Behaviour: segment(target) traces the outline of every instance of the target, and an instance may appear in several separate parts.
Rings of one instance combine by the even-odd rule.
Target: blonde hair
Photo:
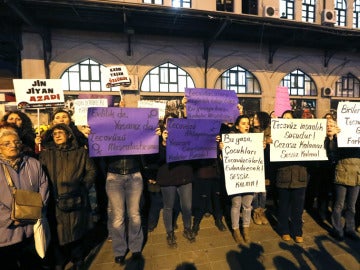
[[[14,135],[18,137],[19,139],[19,134],[14,130],[6,128],[1,128],[0,131],[0,138],[3,138],[5,136]]]

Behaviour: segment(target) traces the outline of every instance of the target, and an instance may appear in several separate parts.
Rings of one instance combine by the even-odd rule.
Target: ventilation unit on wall
[[[321,22],[324,25],[334,25],[336,22],[336,11],[334,10],[325,9],[322,11]]]
[[[129,75],[130,80],[130,84],[122,84],[120,89],[123,90],[127,91],[128,90],[139,90],[139,86],[138,77],[137,75]]]
[[[331,97],[335,96],[335,93],[333,89],[329,87],[326,87],[322,88],[322,97]]]
[[[278,18],[279,16],[278,8],[277,10],[275,7],[271,6],[265,6],[263,10],[263,16],[266,17]]]

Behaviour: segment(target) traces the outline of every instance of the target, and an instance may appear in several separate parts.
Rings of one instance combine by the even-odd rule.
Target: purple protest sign
[[[147,154],[157,153],[159,139],[155,132],[155,131],[158,126],[158,109],[138,108],[121,108],[113,107],[107,108],[93,107],[88,109],[88,123],[91,128],[91,133],[89,136],[89,153],[91,157],[100,156],[126,155]]]
[[[219,133],[221,124],[220,120],[196,119],[186,119],[168,118],[167,123],[168,136],[166,149],[167,157],[167,162],[171,162],[183,160],[204,159],[213,158],[217,158],[217,146],[216,137]]]
[[[190,119],[215,119],[220,120],[223,122],[229,122],[233,123],[238,116],[239,116],[239,112],[237,108],[238,100],[235,91],[231,90],[210,89],[190,88],[185,88],[185,95],[187,98],[187,103],[186,107],[187,113],[187,117]]]

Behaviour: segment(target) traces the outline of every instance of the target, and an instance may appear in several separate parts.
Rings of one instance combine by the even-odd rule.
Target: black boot
[[[193,224],[192,231],[195,237],[196,236],[197,236],[199,230],[200,222],[201,221],[195,220],[194,220]]]
[[[195,242],[195,236],[190,228],[185,228],[184,233],[183,231],[183,236],[192,243],[193,242]]]
[[[173,231],[168,233],[167,234],[167,242],[168,246],[172,248],[176,248],[177,246],[176,238],[174,233]]]
[[[226,228],[221,218],[220,219],[216,219],[215,222],[216,227],[220,230],[218,231],[226,231]]]

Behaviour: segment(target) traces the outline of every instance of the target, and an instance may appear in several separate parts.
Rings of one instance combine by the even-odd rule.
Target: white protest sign
[[[265,192],[265,182],[264,159],[264,154],[263,143],[264,137],[263,133],[255,133],[241,134],[238,133],[234,134],[223,134],[222,139],[224,146],[222,152],[225,177],[226,188],[228,195],[252,192]]]
[[[273,142],[270,146],[270,161],[299,161],[322,160],[328,160],[324,146],[324,142],[326,135],[326,119],[282,119],[271,119],[271,134]]]
[[[14,79],[13,81],[16,99],[16,101],[18,108],[34,108],[51,107],[64,106],[64,95],[62,87],[62,79]]]
[[[104,68],[101,71],[108,81],[106,85],[107,89],[115,86],[124,85],[130,84],[131,82],[126,66],[122,65],[118,65],[120,66],[112,66]]]
[[[75,125],[88,125],[87,116],[87,112],[89,107],[108,107],[108,100],[106,99],[77,99],[75,100],[74,101],[74,113],[73,118],[75,122]]]
[[[166,101],[162,101],[144,100],[139,100],[138,103],[138,108],[155,108],[159,109],[159,118],[162,119],[164,118],[166,109]]]
[[[337,134],[338,146],[341,147],[360,147],[360,102],[339,102],[337,110],[337,124],[341,131]]]

